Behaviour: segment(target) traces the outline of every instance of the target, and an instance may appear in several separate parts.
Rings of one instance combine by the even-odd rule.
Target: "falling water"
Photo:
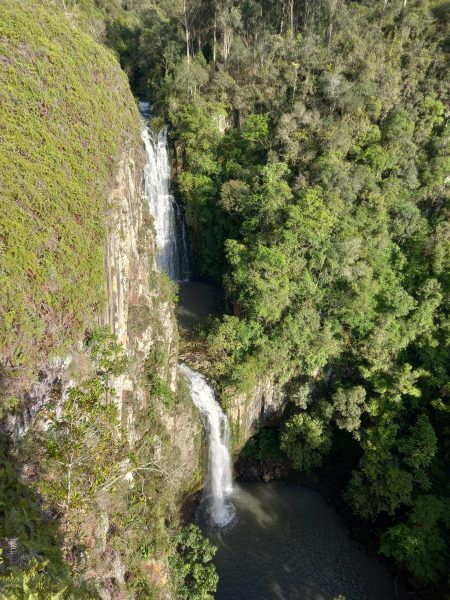
[[[231,501],[231,495],[233,490],[232,477],[232,467],[229,446],[229,431],[227,417],[216,400],[212,389],[202,375],[194,371],[184,364],[180,364],[180,370],[187,379],[192,398],[201,415],[208,438],[208,468],[204,491],[204,497],[211,524],[221,527],[228,525],[233,520],[235,513],[235,508]]]
[[[140,102],[139,107],[145,123],[142,134],[147,154],[147,161],[144,174],[145,190],[149,203],[150,211],[155,220],[157,236],[157,259],[158,267],[169,275],[172,280],[179,281],[189,280],[189,269],[186,228],[182,214],[170,191],[170,166],[167,143],[167,128],[162,129],[155,138],[148,124],[151,115],[149,102]],[[208,438],[208,469],[204,497],[207,504],[209,517],[212,524],[221,527],[231,523],[236,510],[230,500],[233,487],[232,482],[232,467],[229,449],[229,434],[227,417],[216,400],[213,391],[202,376],[181,363],[180,370],[187,379],[193,401],[200,413]]]
[[[167,127],[165,127],[155,136],[149,127],[150,105],[146,102],[140,102],[139,107],[144,120],[144,126],[142,134],[147,156],[147,162],[145,166],[144,175],[145,192],[149,203],[150,211],[155,220],[157,244],[157,263],[160,270],[166,272],[173,281],[184,281],[189,279],[189,267],[186,228],[185,222],[179,207],[170,191],[171,179],[167,137]]]

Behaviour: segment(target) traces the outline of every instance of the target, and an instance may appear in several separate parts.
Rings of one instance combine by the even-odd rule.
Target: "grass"
[[[49,356],[62,353],[76,341],[104,305],[104,255],[106,199],[117,169],[121,148],[130,147],[140,138],[138,113],[125,76],[112,54],[73,26],[64,13],[42,1],[28,0],[4,0],[0,5],[0,225],[0,358],[4,375],[25,379]]]

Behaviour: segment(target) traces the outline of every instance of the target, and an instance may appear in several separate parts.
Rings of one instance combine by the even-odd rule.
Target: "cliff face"
[[[52,580],[66,583],[68,563],[77,584],[88,580],[104,599],[132,598],[137,588],[152,597],[166,597],[170,592],[169,559],[182,498],[196,483],[201,441],[201,423],[177,376],[178,344],[172,284],[157,272],[154,259],[155,235],[143,191],[144,151],[137,108],[124,74],[112,54],[77,29],[63,12],[43,1],[8,0],[0,5],[0,102],[2,109],[0,132],[5,150],[0,157],[0,187],[7,197],[0,205],[1,271],[0,328],[0,549],[14,548],[3,554],[0,575],[27,568],[34,556],[47,561]]]
[[[130,151],[122,158],[115,186],[109,197],[110,213],[108,219],[106,253],[106,273],[107,303],[104,319],[125,349],[129,359],[127,371],[122,375],[114,379],[115,393],[122,424],[126,427],[130,441],[135,442],[140,434],[135,429],[136,414],[149,403],[149,391],[145,379],[146,360],[152,349],[156,349],[163,359],[158,365],[158,374],[174,394],[178,393],[178,333],[173,304],[165,288],[170,284],[157,272],[154,254],[155,238],[152,221],[144,194],[142,176],[145,158],[142,146],[138,146],[134,152]],[[179,402],[169,410],[163,405],[159,406],[160,417],[172,444],[178,454],[177,485],[185,490],[192,485],[198,465],[199,456],[198,447],[201,434],[201,425],[197,414],[189,402]]]
[[[123,154],[115,181],[108,197],[108,205],[105,268],[106,303],[104,313],[98,320],[111,329],[128,359],[125,373],[109,378],[107,399],[117,406],[116,436],[124,435],[127,439],[126,448],[117,456],[111,455],[113,470],[133,491],[140,482],[132,457],[143,454],[158,474],[157,489],[153,486],[144,494],[156,512],[151,514],[152,526],[160,527],[159,511],[166,511],[173,519],[183,498],[198,482],[202,429],[199,417],[189,397],[180,389],[177,374],[178,336],[171,288],[169,282],[157,272],[154,257],[155,240],[152,222],[143,191],[142,174],[144,155],[139,138],[134,146]],[[59,522],[65,535],[64,552],[71,557],[69,561],[82,578],[93,582],[101,597],[107,599],[130,598],[126,582],[132,560],[137,558],[131,551],[121,552],[117,543],[110,540],[113,529],[118,530],[111,506],[120,501],[127,512],[126,488],[119,493],[101,491],[86,503],[83,520],[75,516],[70,506],[58,511]],[[5,425],[23,482],[34,487],[35,462],[19,460],[21,448],[26,448],[36,435],[47,428],[50,408],[56,406],[59,413],[64,413],[69,391],[73,386],[80,386],[93,375],[87,349],[81,340],[62,357],[53,359],[41,366],[38,382],[22,395],[20,408],[6,418]],[[141,565],[151,586],[163,597],[169,594],[170,580],[167,559],[168,539],[153,556],[151,561]],[[171,399],[169,403],[151,386],[154,380],[167,387]],[[135,535],[130,526],[114,537]],[[75,549],[75,544],[84,546],[85,554],[82,560]],[[95,444],[90,449],[94,461],[97,450]],[[156,354],[160,358],[156,361],[148,359]]]
[[[108,231],[105,256],[107,299],[104,321],[109,326],[128,355],[127,371],[112,381],[121,423],[125,430],[131,448],[140,449],[148,436],[147,428],[141,419],[157,419],[157,426],[152,429],[150,458],[165,474],[153,501],[158,504],[160,495],[170,493],[174,510],[183,497],[195,484],[199,466],[202,429],[199,418],[189,398],[180,393],[177,368],[178,354],[178,335],[169,281],[157,272],[154,255],[155,241],[153,226],[143,191],[142,175],[144,159],[141,145],[129,151],[122,158],[115,186],[109,197]],[[118,553],[114,553],[112,570],[94,569],[91,575],[97,583],[103,598],[127,598],[125,576],[128,570],[125,557]],[[166,553],[164,549],[142,565],[150,582],[164,598],[168,592],[169,577]],[[160,378],[177,400],[169,406],[154,393],[148,382],[154,377]],[[109,526],[108,512],[104,510],[101,524],[95,534],[98,543],[108,538]],[[162,359],[149,365],[149,357],[156,351]],[[111,556],[107,543],[103,541],[103,558]],[[135,486],[137,482],[130,467],[129,472],[130,485]]]
[[[176,375],[177,333],[170,301],[153,302],[159,297],[158,282],[154,257],[154,235],[143,189],[142,177],[145,158],[143,148],[138,145],[134,150],[130,149],[122,156],[115,186],[109,197],[109,212],[107,220],[107,236],[105,258],[105,267],[107,299],[103,321],[112,331],[130,359],[127,371],[114,379],[115,394],[121,418],[133,439],[133,405],[140,406],[145,402],[146,391],[140,384],[144,361],[153,345],[158,344],[167,357],[164,366],[164,377],[171,388],[175,389]]]
[[[2,240],[0,263],[2,293],[0,298],[0,394],[6,389],[1,384],[7,379],[8,392],[29,388],[36,374],[48,361],[48,356],[64,356],[101,311],[104,304],[104,276],[105,202],[123,150],[134,146],[139,135],[138,112],[125,75],[111,53],[76,28],[62,10],[41,0],[4,0],[0,5],[0,103],[2,107],[0,134],[2,149],[0,156],[0,188],[3,192],[0,207],[0,236]]]
[[[267,377],[258,382],[254,389],[249,393],[234,394],[229,397],[227,404],[227,411],[233,430],[233,441],[235,453],[241,449],[249,438],[258,432],[261,427],[275,425],[279,422],[285,409],[287,400],[285,395],[281,388],[274,383],[270,376]]]

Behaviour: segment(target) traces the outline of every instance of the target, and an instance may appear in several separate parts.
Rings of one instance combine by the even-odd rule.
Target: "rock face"
[[[158,279],[151,276],[156,272],[154,234],[143,191],[142,178],[145,156],[142,148],[133,151],[129,151],[122,157],[115,186],[110,195],[105,261],[107,300],[103,322],[108,325],[126,351],[130,360],[127,372],[114,380],[116,399],[123,421],[133,438],[133,405],[142,405],[145,401],[145,391],[140,383],[144,361],[155,342],[167,356],[164,375],[171,388],[175,390],[176,376],[177,333],[171,307],[167,301],[153,302],[158,299]]]
[[[201,453],[202,426],[197,412],[187,396],[168,407],[149,390],[147,358],[155,351],[162,358],[158,366],[152,366],[153,372],[179,398],[178,371],[178,335],[172,293],[167,281],[156,270],[155,257],[155,233],[143,189],[143,170],[145,155],[139,139],[134,148],[128,149],[122,156],[116,178],[108,198],[107,232],[105,254],[105,310],[95,324],[108,325],[124,349],[129,361],[125,374],[108,381],[118,408],[120,424],[126,432],[130,449],[137,447],[146,428],[143,420],[149,411],[157,415],[159,426],[152,438],[152,451],[155,462],[167,469],[167,483],[175,500],[180,501],[197,483]],[[92,368],[81,340],[65,357],[54,359],[41,369],[38,382],[22,397],[22,410],[7,419],[8,434],[14,441],[18,441],[34,422],[45,431],[44,409],[51,400],[63,407],[68,387],[92,375]],[[103,600],[121,600],[127,598],[126,585],[127,560],[121,553],[108,547],[110,532],[107,502],[102,509],[102,498],[98,499],[96,512],[98,518],[91,518],[80,538],[89,552],[101,558],[84,573],[86,577],[94,581]],[[165,587],[167,580],[167,561],[163,553],[154,564],[150,561],[147,568],[149,581],[157,587]],[[131,487],[136,486],[130,465],[130,473],[125,478]],[[121,467],[128,469],[127,460]]]
[[[109,326],[130,359],[127,372],[112,382],[122,425],[126,427],[130,443],[137,440],[134,425],[136,407],[141,409],[146,405],[148,392],[144,384],[144,362],[154,345],[165,358],[160,375],[174,392],[177,384],[178,336],[173,304],[163,293],[154,257],[155,241],[152,219],[148,212],[147,201],[144,195],[142,178],[145,154],[140,144],[133,149],[129,149],[122,155],[115,183],[108,198],[107,234],[105,253],[105,278],[106,300],[104,313],[99,319],[100,323]],[[38,382],[24,395],[21,411],[7,419],[7,431],[13,439],[19,439],[38,416],[40,411],[52,397],[59,395],[62,401],[64,391],[72,382],[82,378],[86,371],[81,343],[66,356],[53,360],[41,369]],[[202,430],[200,421],[195,411],[186,406],[160,415],[167,428],[167,433],[180,454],[180,467],[178,474],[183,487],[189,487],[198,466],[198,445],[196,441]]]
[[[136,435],[134,426],[135,408],[144,408],[148,393],[143,383],[146,357],[154,346],[165,359],[160,375],[174,392],[177,385],[178,334],[173,304],[161,288],[161,279],[156,269],[155,254],[155,236],[152,219],[148,211],[147,200],[143,192],[142,177],[145,152],[138,152],[130,152],[122,158],[115,187],[110,196],[110,211],[105,261],[106,266],[107,303],[104,319],[125,349],[130,359],[128,371],[123,376],[116,378],[114,385],[117,401],[122,419],[122,424],[126,426],[131,443]],[[201,433],[200,419],[188,404],[171,411],[162,411],[160,415],[172,443],[179,452],[178,482],[181,487],[189,487],[198,465],[198,449],[195,441]]]
[[[5,152],[0,153],[0,186],[5,195],[0,272],[7,277],[0,299],[0,438],[0,451],[3,499],[7,498],[0,525],[0,550],[10,541],[18,551],[3,561],[2,567],[21,566],[32,556],[51,558],[52,579],[70,563],[75,580],[86,578],[98,588],[103,598],[117,600],[129,598],[146,545],[158,547],[159,554],[146,555],[142,570],[152,585],[164,587],[167,580],[167,555],[182,496],[196,485],[203,427],[188,395],[181,394],[178,378],[178,339],[172,286],[155,270],[155,232],[143,188],[144,151],[139,114],[125,74],[111,52],[77,28],[76,19],[46,0],[16,0],[0,3],[0,42],[3,65],[0,98]],[[120,372],[125,361],[114,355],[105,374],[84,341],[85,333],[105,324],[114,332],[128,360],[125,375],[113,378],[111,372]],[[23,486],[29,493],[17,519],[10,497],[21,503]],[[70,412],[76,394],[89,399]],[[120,355],[108,333],[98,330],[93,333],[108,340]],[[58,535],[48,532],[47,524],[58,526]]]
[[[232,396],[228,403],[227,412],[233,429],[234,439],[233,438],[235,451],[240,450],[248,439],[264,426],[278,423],[286,405],[286,398],[282,390],[278,386],[274,384],[271,377],[263,378],[250,394],[236,394]]]

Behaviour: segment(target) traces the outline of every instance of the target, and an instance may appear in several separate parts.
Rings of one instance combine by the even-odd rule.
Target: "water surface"
[[[221,291],[219,287],[215,285],[203,282],[195,281],[188,281],[179,283],[179,299],[177,309],[177,315],[178,321],[181,327],[189,328],[198,323],[204,322],[208,316],[220,316],[222,313],[222,302]]]
[[[219,547],[215,561],[220,578],[216,598],[220,600],[332,600],[342,595],[347,600],[393,600],[397,598],[404,600],[405,596],[394,592],[395,584],[386,567],[376,559],[369,556],[361,545],[350,539],[347,528],[335,511],[320,495],[299,485],[274,482],[268,484],[248,483],[237,486],[234,500],[238,518],[234,525],[224,530],[209,530],[203,525],[205,531],[213,542]]]

